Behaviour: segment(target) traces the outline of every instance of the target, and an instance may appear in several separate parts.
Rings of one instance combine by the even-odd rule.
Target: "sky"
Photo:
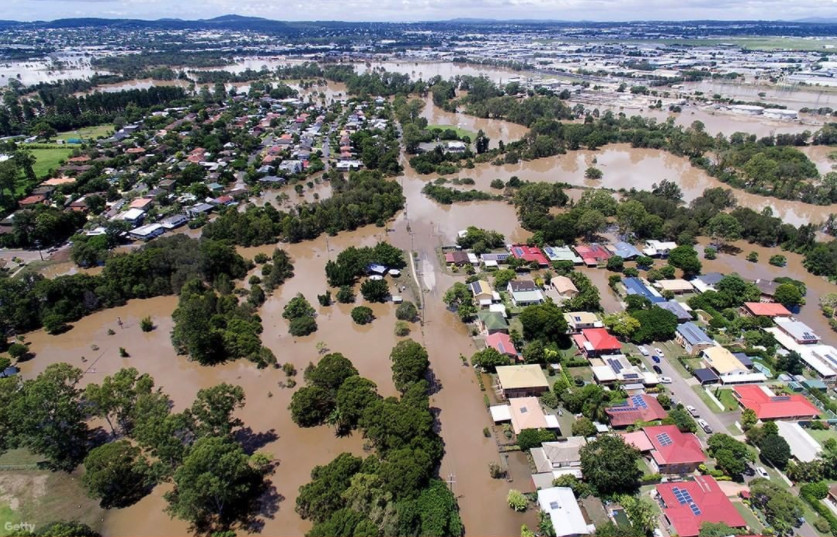
[[[0,0],[0,20],[52,20],[60,18],[86,17],[156,19],[162,18],[203,19],[229,14],[261,17],[278,20],[410,21],[439,20],[463,17],[506,19],[537,19],[615,21],[638,20],[791,20],[814,17],[837,19],[837,0],[304,0]]]

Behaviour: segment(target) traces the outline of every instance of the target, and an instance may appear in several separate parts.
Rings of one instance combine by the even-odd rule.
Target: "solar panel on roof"
[[[553,501],[551,502],[550,503],[550,509],[555,510],[559,509],[559,503],[554,501]]]
[[[528,409],[524,406],[525,407],[521,407],[520,412],[522,414],[529,412],[528,411]]]
[[[661,433],[657,435],[657,439],[661,446],[665,447],[671,445],[673,442],[667,433]]]
[[[640,375],[635,373],[631,373],[623,375],[625,379],[636,379],[640,378]]]
[[[689,505],[694,515],[698,516],[702,514],[702,512],[698,506],[694,503],[689,504]]]
[[[617,361],[618,360],[612,359],[608,359],[607,361],[608,363],[611,367],[617,374],[621,372],[623,368],[622,364]]]

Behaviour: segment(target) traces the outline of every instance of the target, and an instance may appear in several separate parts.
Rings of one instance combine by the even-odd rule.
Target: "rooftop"
[[[714,344],[714,341],[700,328],[695,323],[687,322],[678,326],[677,331],[684,339],[688,343],[691,345],[706,344]]]
[[[645,394],[640,394],[629,397],[625,403],[609,407],[605,410],[610,419],[611,426],[616,427],[621,427],[631,425],[638,421],[642,421],[647,422],[665,418],[667,414],[655,397]]]
[[[534,261],[543,266],[549,265],[549,262],[544,254],[538,247],[519,244],[515,244],[510,248],[510,252],[515,258],[522,259],[526,261]]]
[[[693,537],[699,534],[701,524],[705,522],[716,523],[724,523],[734,528],[746,526],[746,522],[712,476],[697,476],[694,481],[671,483],[662,483],[655,487],[664,505],[663,511],[665,516],[674,527],[675,532],[682,537]]]
[[[714,346],[703,350],[702,354],[706,359],[708,365],[720,375],[723,375],[736,372],[744,372],[748,370],[735,356],[732,352],[725,348],[720,346]]]
[[[541,510],[549,514],[557,537],[562,537],[570,535],[590,535],[594,530],[585,520],[572,489],[565,487],[552,487],[538,491],[538,503]]]
[[[770,302],[744,302],[744,308],[751,314],[757,316],[766,316],[771,317],[786,316],[790,316],[791,312],[781,304]]]
[[[612,335],[604,328],[588,328],[581,330],[581,334],[591,346],[593,350],[599,351],[612,350],[621,350],[621,344],[617,338]],[[588,348],[586,344],[584,348]]]
[[[524,429],[543,429],[548,428],[547,420],[538,400],[536,397],[509,398],[509,403],[512,427],[516,435]]]
[[[549,383],[540,366],[536,364],[527,364],[523,365],[500,366],[496,368],[498,379],[503,389],[540,388],[549,388]]]
[[[798,394],[776,396],[767,386],[747,385],[734,387],[734,391],[742,406],[754,410],[759,419],[775,419],[809,417],[817,417],[821,411],[806,398]]]
[[[699,441],[693,433],[683,433],[674,425],[661,425],[659,426],[644,427],[643,430],[654,448],[650,454],[659,465],[668,465],[701,463],[707,460]]]

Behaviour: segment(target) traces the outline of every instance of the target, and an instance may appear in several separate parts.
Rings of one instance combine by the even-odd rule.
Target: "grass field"
[[[59,140],[66,140],[74,138],[89,139],[95,139],[110,135],[114,130],[114,126],[111,124],[102,125],[82,128],[77,130],[60,133],[55,137]]]
[[[4,503],[0,503],[0,536],[5,536],[11,533],[5,530],[7,524],[14,524],[19,522],[19,517],[12,510],[8,505]]]
[[[804,430],[812,436],[816,441],[822,445],[824,442],[830,438],[837,440],[837,431],[833,429],[820,430],[806,429]]]
[[[738,403],[733,394],[732,390],[728,389],[724,389],[719,391],[716,396],[726,408],[726,410],[731,411],[735,410],[739,407]]]
[[[50,170],[58,168],[61,161],[68,159],[74,148],[63,146],[47,146],[43,144],[39,144],[30,150],[31,154],[35,157],[35,163],[33,166],[35,173],[38,178],[43,178],[47,176]]]
[[[428,125],[428,130],[436,129],[440,129],[445,130],[450,129],[455,131],[460,138],[468,136],[472,142],[475,140],[477,133],[451,125]]]

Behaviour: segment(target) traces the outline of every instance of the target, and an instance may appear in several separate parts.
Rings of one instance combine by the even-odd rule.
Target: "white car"
[[[638,349],[641,354],[646,357],[650,355],[649,351],[643,346],[638,346]]]
[[[759,466],[755,468],[756,472],[760,477],[765,478],[769,478],[769,474],[767,472],[763,467]]]
[[[664,354],[663,350],[659,348],[655,348],[655,352],[660,356],[664,356]]]
[[[697,422],[700,427],[708,434],[712,434],[712,430],[710,426],[706,421],[702,419],[698,419]]]
[[[687,405],[686,408],[689,413],[694,417],[700,417],[696,408],[690,405]]]
[[[672,383],[672,379],[670,377],[662,376],[659,379],[661,383],[666,384],[670,384]]]

